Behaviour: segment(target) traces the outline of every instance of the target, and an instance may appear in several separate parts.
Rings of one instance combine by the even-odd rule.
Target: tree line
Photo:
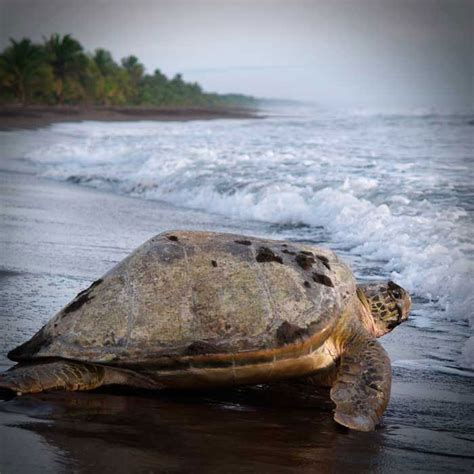
[[[0,55],[0,103],[17,102],[23,104],[73,104],[115,106],[125,105],[130,106],[227,106],[252,107],[256,105],[256,98],[239,94],[218,94],[204,92],[198,83],[185,82],[179,73],[170,79],[157,68],[152,74],[147,74],[144,67],[136,56],[132,55],[122,58],[120,63],[116,62],[110,52],[102,48],[98,48],[92,53],[86,52],[80,43],[70,35],[53,34],[39,45],[26,38],[19,40],[10,39],[10,43]]]

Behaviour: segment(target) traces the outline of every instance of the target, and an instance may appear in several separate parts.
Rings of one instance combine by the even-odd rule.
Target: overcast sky
[[[182,72],[185,79],[200,82],[208,91],[245,93],[259,96],[310,100],[326,104],[391,107],[467,106],[473,104],[473,28],[474,0],[289,0],[285,1],[263,0],[156,0],[0,0],[0,48],[6,47],[9,37],[18,39],[24,36],[37,40],[54,32],[73,34],[88,51],[102,46],[110,50],[116,59],[132,53],[138,56],[150,72],[158,67],[169,76]]]

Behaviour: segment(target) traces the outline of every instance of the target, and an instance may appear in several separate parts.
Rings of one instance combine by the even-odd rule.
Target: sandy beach
[[[168,121],[210,120],[214,119],[257,118],[261,117],[255,110],[241,108],[221,107],[153,107],[125,106],[53,106],[37,105],[23,106],[15,105],[9,106],[3,104],[0,108],[0,130],[35,128],[59,122],[100,121],[137,121],[141,120]]]
[[[338,427],[332,420],[332,407],[326,392],[311,392],[282,385],[198,394],[111,393],[106,391],[89,393],[54,393],[24,396],[0,402],[0,469],[2,473],[25,472],[51,473],[74,472],[296,472],[473,472],[472,380],[454,373],[426,371],[420,366],[407,366],[406,361],[417,360],[442,342],[437,330],[423,333],[408,324],[383,339],[394,365],[392,399],[379,428],[374,433],[355,433]],[[6,358],[7,351],[27,339],[78,292],[148,238],[166,229],[179,228],[196,228],[257,234],[259,227],[196,211],[179,209],[167,204],[112,194],[67,183],[60,183],[7,169],[4,162],[0,177],[0,197],[2,209],[1,268],[2,337],[0,341],[0,371],[12,365]]]

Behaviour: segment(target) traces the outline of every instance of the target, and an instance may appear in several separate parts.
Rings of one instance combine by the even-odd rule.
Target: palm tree
[[[53,70],[55,81],[55,89],[57,101],[61,104],[64,102],[64,84],[67,79],[73,79],[78,75],[85,60],[82,45],[68,34],[61,37],[59,34],[53,34],[49,39],[45,39],[45,48],[49,62]]]
[[[117,64],[114,60],[110,52],[102,48],[97,48],[94,53],[93,59],[103,77],[110,76],[116,73],[119,68]]]
[[[134,104],[139,103],[139,89],[140,83],[143,78],[145,70],[144,66],[139,61],[137,57],[131,54],[130,56],[123,58],[121,62],[123,68],[126,72],[128,79],[129,84],[127,96],[128,101]]]
[[[100,100],[103,105],[114,105],[126,103],[125,94],[126,83],[125,78],[126,73],[115,61],[111,53],[103,48],[96,49],[92,58],[102,78],[102,92]]]
[[[142,79],[145,69],[143,65],[139,61],[137,57],[133,55],[123,58],[121,61],[123,68],[127,71],[131,78],[133,82],[137,84]]]
[[[18,42],[10,38],[11,45],[4,50],[3,54],[0,55],[0,79],[3,86],[12,90],[15,97],[19,99],[22,104],[26,103],[27,99],[31,97],[31,87],[36,75],[41,67],[44,56],[42,48],[40,46],[32,44],[30,39],[24,38]]]

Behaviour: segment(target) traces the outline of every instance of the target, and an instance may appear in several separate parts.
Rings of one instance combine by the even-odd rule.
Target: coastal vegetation
[[[11,39],[9,44],[0,55],[0,103],[6,104],[17,103],[23,104],[66,105],[182,107],[256,107],[256,98],[239,94],[220,94],[205,92],[198,83],[185,81],[180,73],[170,79],[158,69],[149,74],[136,56],[132,55],[123,58],[118,63],[109,51],[99,48],[92,52],[86,52],[79,41],[68,35],[53,34],[39,45],[26,38],[19,40]]]

